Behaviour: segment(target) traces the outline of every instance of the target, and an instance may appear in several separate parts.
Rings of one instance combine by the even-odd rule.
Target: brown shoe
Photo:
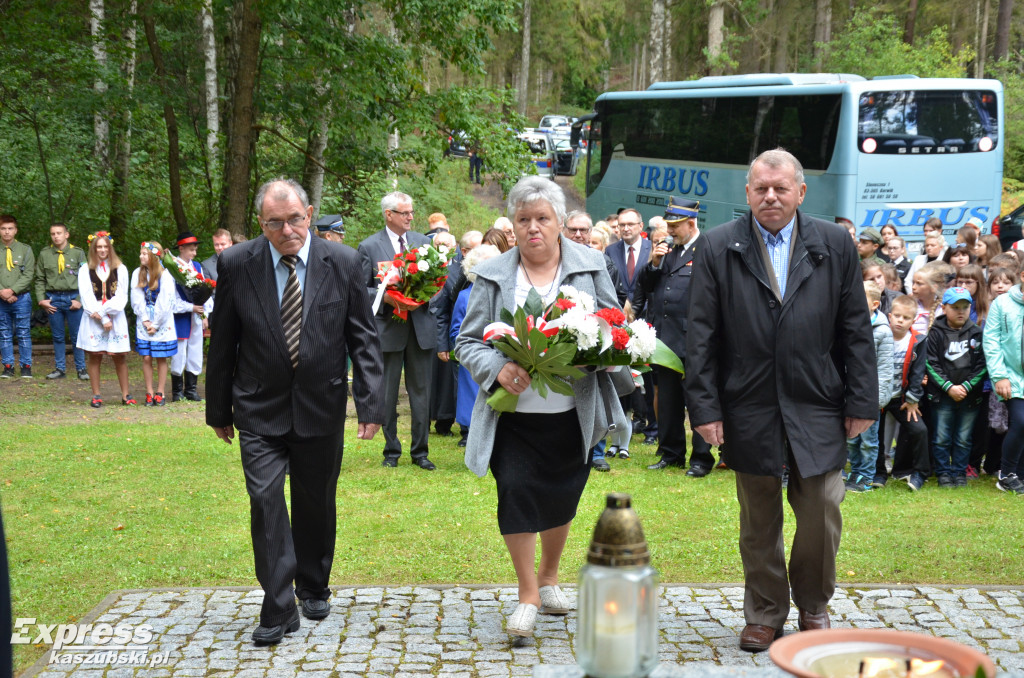
[[[826,629],[830,628],[830,619],[827,611],[819,613],[811,613],[799,608],[798,621],[798,629],[802,631]]]
[[[750,652],[759,652],[767,650],[774,640],[782,636],[784,632],[780,629],[775,629],[769,626],[753,624],[747,624],[741,633],[739,645],[741,649]]]

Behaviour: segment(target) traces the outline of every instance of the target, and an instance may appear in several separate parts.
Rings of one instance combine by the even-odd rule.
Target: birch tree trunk
[[[520,115],[526,116],[528,102],[530,63],[531,35],[531,0],[523,0],[523,27],[521,52],[520,73],[518,85],[518,106]]]
[[[104,0],[89,0],[90,16],[90,29],[92,40],[92,49],[94,58],[101,74],[94,83],[94,90],[97,94],[100,101],[105,102],[104,95],[108,87],[102,75],[107,66],[107,54],[103,32],[103,26],[105,18]],[[101,176],[105,176],[109,170],[109,124],[105,111],[105,103],[101,103],[100,107],[94,114],[94,134],[95,138],[94,155],[97,171]]]
[[[817,0],[816,4],[815,19],[815,31],[813,52],[815,65],[816,69],[820,71],[824,54],[823,53],[823,45],[831,40],[831,32],[832,10],[831,0]]]
[[[603,73],[603,91],[605,92],[609,91],[610,87],[611,65],[611,60],[610,56],[611,52],[610,47],[610,39],[606,36],[603,42],[604,52],[608,59],[608,64]]]
[[[999,60],[1005,58],[1008,52],[1011,18],[1012,18],[1013,0],[999,0],[999,4],[996,25],[996,35],[995,44],[993,52],[993,60]]]
[[[124,38],[125,43],[126,57],[121,70],[126,86],[129,105],[124,106],[121,116],[121,129],[117,136],[112,176],[111,195],[111,207],[109,223],[110,231],[115,238],[126,236],[129,210],[128,203],[128,191],[130,176],[132,113],[134,94],[134,81],[137,57],[136,45],[137,31],[137,0],[131,0]]]
[[[217,68],[217,54],[212,0],[204,0],[201,12],[202,47],[205,70],[205,94],[207,137],[207,151],[211,167],[216,162],[219,130],[219,110]]]
[[[673,80],[673,63],[672,56],[673,34],[673,27],[671,7],[671,0],[664,0],[664,15],[665,19],[664,24],[662,58],[662,78],[667,81]]]
[[[317,111],[316,118],[308,139],[303,174],[302,186],[306,189],[310,203],[314,208],[313,219],[318,218],[323,194],[324,172],[323,163],[325,150],[328,142],[329,122],[332,110],[332,102],[328,94],[327,88],[317,75],[313,88],[317,95],[317,100],[322,103],[317,105]]]
[[[648,53],[649,55],[647,75],[647,83],[652,84],[662,80],[664,71],[663,57],[665,49],[665,0],[652,0],[648,43],[649,47]]]
[[[708,30],[708,52],[709,70],[711,75],[722,75],[722,70],[720,61],[724,39],[724,17],[725,3],[717,0],[710,8]]]
[[[235,234],[244,235],[246,231],[250,181],[250,148],[257,132],[253,129],[255,118],[254,93],[258,68],[258,56],[262,27],[255,0],[235,0],[232,46],[234,50],[232,69],[228,81],[230,112],[226,131],[227,141],[221,203],[225,206],[221,212],[220,225]]]

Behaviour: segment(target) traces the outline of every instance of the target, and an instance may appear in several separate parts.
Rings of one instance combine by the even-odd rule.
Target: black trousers
[[[684,423],[685,397],[683,385],[683,375],[665,367],[654,365],[658,387],[658,405],[657,418],[659,450],[663,461],[681,466],[686,464],[686,433]],[[690,466],[699,466],[710,470],[714,465],[714,459],[711,453],[711,446],[695,430],[692,435],[692,452],[690,458]]]
[[[342,459],[343,429],[322,437],[300,437],[293,432],[281,437],[262,436],[239,430],[242,464],[250,500],[251,530],[256,576],[265,593],[260,618],[261,626],[274,626],[285,622],[295,613],[295,598],[327,600],[330,596],[328,585],[333,560],[336,534],[336,487]],[[290,522],[284,494],[285,472],[290,474],[292,516]]]
[[[926,478],[931,474],[931,464],[929,452],[929,432],[922,412],[917,421],[910,420],[906,411],[901,409],[902,397],[892,399],[881,412],[878,437],[879,447],[876,463],[876,475],[887,475],[885,464],[885,451],[884,446],[886,414],[891,414],[900,423],[893,463],[893,475],[910,472],[918,472]]]

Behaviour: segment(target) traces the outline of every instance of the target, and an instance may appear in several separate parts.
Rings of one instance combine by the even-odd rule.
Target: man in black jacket
[[[861,433],[878,418],[878,383],[871,327],[855,245],[843,228],[797,212],[806,192],[800,161],[781,149],[761,153],[750,166],[746,191],[750,213],[709,231],[695,258],[688,317],[686,395],[693,427],[712,445],[728,444],[722,455],[735,472],[740,510],[740,550],[744,569],[746,626],[739,639],[742,650],[763,651],[783,632],[791,596],[799,608],[798,629],[803,630],[829,627],[827,606],[835,588],[835,555],[840,541],[844,487],[840,472],[847,460],[846,439]],[[797,522],[787,573],[783,533],[782,475],[789,468],[787,496]]]
[[[634,308],[643,310],[644,318],[656,328],[659,337],[685,362],[687,317],[694,252],[704,244],[698,226],[699,202],[670,196],[664,217],[671,240],[654,244],[649,262],[641,271],[634,295]],[[670,369],[654,365],[658,388],[657,409],[659,453],[662,459],[646,468],[659,471],[669,466],[684,467],[686,462],[686,438],[683,415],[686,404],[683,387],[683,375]],[[692,437],[692,451],[688,476],[698,478],[708,475],[714,464],[711,446],[695,431]]]

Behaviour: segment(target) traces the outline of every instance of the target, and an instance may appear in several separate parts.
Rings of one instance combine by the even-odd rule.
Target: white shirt
[[[402,249],[399,243],[399,237],[402,236],[405,244],[405,250],[410,249],[408,239],[403,237],[409,232],[402,234],[398,234],[394,232],[389,228],[385,227],[385,231],[391,241],[395,254],[401,253]]]
[[[556,413],[568,411],[575,407],[575,397],[567,396],[548,390],[547,398],[541,397],[531,385],[519,395],[516,412],[523,413]],[[557,280],[562,270],[556,271],[555,281],[549,287],[535,288],[526,279],[521,266],[517,268],[515,294],[516,307],[524,305],[530,289],[536,289],[541,296],[545,305],[552,303],[557,296],[559,287]]]

